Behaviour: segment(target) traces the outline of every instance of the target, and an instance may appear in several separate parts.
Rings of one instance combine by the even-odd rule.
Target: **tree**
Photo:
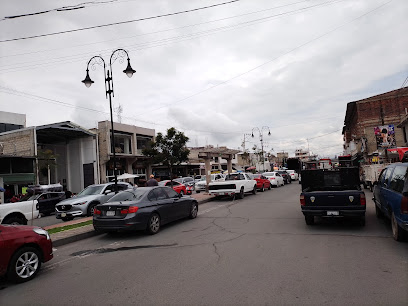
[[[159,132],[156,137],[155,141],[150,141],[146,147],[141,151],[144,155],[149,157],[152,159],[152,163],[161,163],[166,166],[169,170],[171,177],[173,173],[173,167],[183,162],[188,161],[188,158],[190,151],[186,146],[186,144],[189,138],[183,134],[185,133],[177,131],[174,127],[167,129],[167,134],[165,135]]]
[[[50,170],[54,170],[57,165],[56,158],[59,156],[53,152],[53,151],[49,149],[44,149],[46,150],[39,150],[38,153],[37,157],[39,166],[39,170],[41,174],[45,177],[47,177],[48,184],[50,184],[51,174],[50,175]]]

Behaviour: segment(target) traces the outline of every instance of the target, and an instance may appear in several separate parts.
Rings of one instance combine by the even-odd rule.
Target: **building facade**
[[[395,90],[361,100],[348,103],[345,118],[343,130],[343,154],[346,155],[350,154],[355,160],[357,158],[367,163],[380,159],[384,160],[388,159],[387,149],[406,145],[404,138],[404,130],[397,128],[408,112],[408,87],[400,89]]]
[[[113,124],[114,128],[115,140],[114,146],[116,158],[116,166],[118,175],[125,173],[134,174],[140,177],[134,181],[135,184],[139,180],[144,180],[152,172],[147,158],[142,153],[143,148],[145,148],[149,141],[154,140],[155,134],[155,130],[114,122]],[[111,121],[103,121],[98,123],[98,129],[94,131],[98,134],[99,157],[100,179],[102,183],[108,182],[114,180],[114,170],[113,155],[111,137]]]

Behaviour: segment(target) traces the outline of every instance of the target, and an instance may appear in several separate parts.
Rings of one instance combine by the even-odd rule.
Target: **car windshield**
[[[137,188],[139,189],[130,190],[126,190],[119,193],[114,196],[110,199],[109,198],[108,202],[114,202],[133,201],[138,200],[149,190],[151,189],[147,188],[145,189],[141,188]]]
[[[93,195],[100,194],[104,187],[103,185],[97,185],[95,186],[89,186],[79,193],[78,196],[89,195]]]

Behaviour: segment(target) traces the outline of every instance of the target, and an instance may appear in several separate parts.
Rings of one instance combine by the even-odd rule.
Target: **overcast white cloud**
[[[87,128],[95,127],[98,121],[109,119],[109,101],[105,99],[102,67],[89,72],[95,83],[88,89],[80,82],[85,76],[86,64],[93,55],[102,55],[108,62],[111,51],[122,47],[129,51],[132,66],[138,72],[129,80],[122,72],[126,64],[117,62],[113,64],[115,92],[114,107],[123,106],[122,122],[152,128],[162,132],[173,125],[190,137],[190,145],[226,145],[232,148],[240,147],[246,133],[250,133],[254,127],[269,126],[272,136],[264,136],[266,149],[274,152],[287,151],[292,155],[297,148],[308,148],[322,156],[332,156],[342,152],[342,129],[347,102],[399,88],[408,74],[408,41],[405,37],[408,26],[408,2],[404,0],[327,0],[293,1],[241,0],[230,4],[174,16],[45,37],[0,43],[0,110],[27,114],[27,125],[39,125],[70,120]],[[170,1],[158,0],[118,0],[106,3],[95,1],[82,9],[44,14],[0,21],[0,40],[5,40],[87,27],[182,11],[224,2],[223,0]],[[26,1],[2,0],[0,18],[79,4],[83,1]],[[247,137],[246,148],[260,144],[257,131],[254,138]],[[22,93],[43,97],[53,101],[33,97]],[[60,105],[59,101],[73,106]],[[97,110],[89,111],[79,107]]]

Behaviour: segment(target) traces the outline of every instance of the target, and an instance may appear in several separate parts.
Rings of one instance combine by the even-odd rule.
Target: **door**
[[[93,163],[89,163],[87,164],[83,164],[84,185],[84,189],[85,188],[90,185],[94,184],[94,165]]]
[[[190,208],[188,207],[189,203],[189,199],[188,201],[185,197],[179,197],[178,193],[173,190],[169,188],[163,188],[163,191],[165,191],[171,203],[171,210],[172,220],[176,220],[184,217],[188,215],[189,211]]]
[[[162,189],[164,188],[155,188],[149,192],[148,197],[149,200],[153,206],[156,206],[161,218],[161,224],[165,224],[172,221],[173,220],[175,220],[175,212],[172,206],[173,202],[173,200],[168,197],[166,191],[165,193]],[[169,188],[169,190],[173,191],[173,190]]]

